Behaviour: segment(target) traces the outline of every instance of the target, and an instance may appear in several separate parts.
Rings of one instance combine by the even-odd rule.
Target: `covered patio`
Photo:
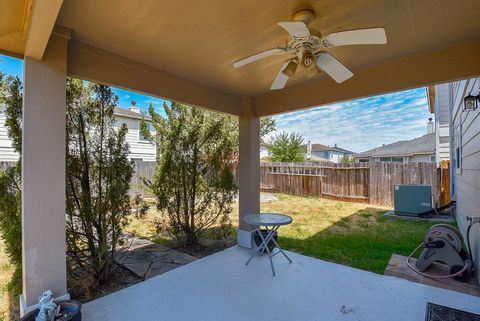
[[[234,247],[194,262],[144,282],[83,305],[82,312],[84,320],[176,320],[180,321],[193,320],[211,321],[224,320],[240,321],[255,320],[327,320],[331,321],[344,320],[386,321],[424,320],[427,302],[452,307],[480,314],[480,298],[468,295],[415,283],[394,277],[384,276],[288,252],[293,261],[292,265],[278,255],[275,259],[277,274],[275,278],[271,276],[267,256],[254,260],[246,267],[245,262],[251,252],[235,245]]]
[[[251,227],[242,221],[244,214],[260,212],[259,179],[259,129],[260,117],[358,98],[480,75],[480,4],[477,0],[345,1],[330,0],[314,1],[243,0],[171,1],[17,0],[0,0],[2,23],[0,27],[0,53],[24,59],[24,88],[22,181],[23,185],[23,292],[21,304],[23,312],[31,309],[44,289],[50,289],[60,297],[67,297],[65,241],[65,78],[71,76],[237,116],[239,120],[240,138],[239,219],[238,246],[86,305],[85,319],[144,320],[161,313],[163,319],[246,320],[263,318],[269,320],[316,319],[324,317],[329,320],[415,320],[423,318],[426,301],[430,301],[480,313],[477,298],[373,274],[293,254],[294,265],[278,264],[278,277],[272,278],[263,260],[255,260],[245,269],[246,249],[252,247]],[[381,46],[345,46],[328,50],[355,74],[340,85],[322,72],[308,79],[305,72],[297,73],[282,90],[270,91],[272,81],[286,57],[276,56],[234,70],[232,63],[256,52],[284,45],[289,35],[276,23],[292,19],[292,15],[304,7],[316,13],[309,27],[324,34],[354,29],[380,27],[385,29],[388,43]]]

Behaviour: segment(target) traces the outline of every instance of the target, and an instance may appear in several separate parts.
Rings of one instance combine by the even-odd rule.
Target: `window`
[[[380,161],[383,162],[403,162],[403,157],[380,157]]]
[[[146,142],[150,141],[142,134],[140,127],[140,120],[139,122],[139,141]],[[151,124],[150,122],[146,122],[146,126],[149,132],[150,130],[151,132]]]

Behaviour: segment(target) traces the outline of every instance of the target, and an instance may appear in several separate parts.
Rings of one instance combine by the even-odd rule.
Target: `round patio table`
[[[282,253],[289,262],[292,263],[292,261],[281,248],[274,236],[275,236],[280,226],[287,225],[292,223],[292,218],[287,215],[275,213],[260,213],[256,214],[248,214],[243,218],[244,222],[255,227],[254,234],[258,235],[261,240],[261,244],[256,248],[251,256],[247,261],[245,265],[248,265],[249,263],[257,253],[264,253],[265,250],[268,254],[273,276],[275,276],[275,271],[272,259],[272,257],[280,253]],[[278,251],[275,253],[268,248],[268,243],[273,242]],[[263,236],[262,229],[267,231],[266,235]]]

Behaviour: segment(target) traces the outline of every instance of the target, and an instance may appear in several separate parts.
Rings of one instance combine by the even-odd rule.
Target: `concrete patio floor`
[[[234,247],[188,264],[166,273],[86,304],[82,307],[83,321],[103,320],[130,321],[161,320],[229,321],[266,320],[320,320],[391,321],[424,320],[427,301],[475,313],[480,313],[480,298],[473,296],[420,284],[393,277],[380,275],[308,257],[287,251],[294,263],[290,264],[280,255],[274,256],[277,277],[272,276],[267,256],[254,258],[248,266],[244,264],[251,251],[235,246]]]

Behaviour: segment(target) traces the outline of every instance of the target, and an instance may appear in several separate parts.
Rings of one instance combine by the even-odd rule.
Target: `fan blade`
[[[291,36],[296,37],[306,37],[310,36],[310,32],[306,24],[302,21],[286,21],[284,22],[278,22],[278,25],[285,29]]]
[[[273,49],[267,50],[247,57],[236,62],[232,65],[236,68],[238,68],[249,63],[265,58],[271,56],[286,53],[286,49],[280,48],[275,48]]]
[[[363,29],[347,31],[332,33],[326,36],[321,39],[322,45],[325,47],[332,47],[348,45],[376,44],[386,44],[387,40],[385,30],[382,28],[372,28],[370,29]]]
[[[272,84],[270,89],[272,90],[276,90],[284,88],[289,78],[289,77],[284,74],[283,71],[287,66],[290,61],[287,61],[281,66]]]
[[[353,76],[353,73],[347,68],[343,64],[330,54],[324,52],[320,52],[322,53],[317,54],[317,66],[327,73],[331,77],[338,83],[342,83]]]

